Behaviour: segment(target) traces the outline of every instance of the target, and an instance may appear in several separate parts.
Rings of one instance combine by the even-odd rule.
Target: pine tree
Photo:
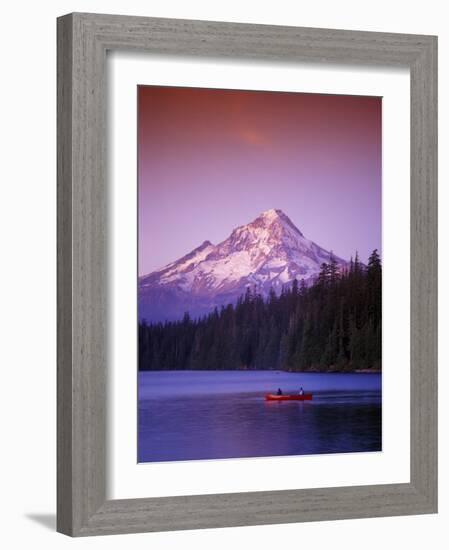
[[[320,267],[320,271],[318,277],[318,285],[323,289],[326,287],[329,281],[329,264],[323,262]]]
[[[332,284],[336,284],[338,277],[338,264],[336,259],[332,251],[331,251],[330,255],[330,259],[328,269],[329,282]]]
[[[296,298],[298,295],[298,281],[296,278],[293,280],[292,287],[292,294],[293,298]]]

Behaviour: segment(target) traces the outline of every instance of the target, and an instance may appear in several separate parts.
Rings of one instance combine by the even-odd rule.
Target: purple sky
[[[139,275],[148,273],[184,255],[207,239],[215,244],[225,239],[236,226],[249,223],[261,212],[271,208],[282,209],[307,238],[347,260],[357,249],[363,262],[374,248],[381,250],[381,98],[353,96],[138,86],[139,251]]]

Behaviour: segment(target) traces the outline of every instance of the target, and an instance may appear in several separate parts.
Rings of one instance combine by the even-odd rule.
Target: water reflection
[[[376,451],[381,450],[381,404],[380,375],[359,375],[356,385],[351,375],[339,375],[339,389],[335,389],[334,375],[310,375],[304,387],[314,392],[313,402],[265,402],[266,382],[270,383],[270,390],[280,385],[271,371],[271,381],[267,380],[267,372],[262,372],[259,381],[253,372],[246,378],[239,373],[219,373],[195,373],[192,383],[192,373],[183,373],[181,377],[173,377],[173,372],[168,375],[172,392],[167,392],[161,377],[166,380],[167,373],[146,373],[139,386],[139,462],[249,457]],[[254,384],[264,388],[257,391],[236,391]],[[219,380],[222,375],[225,392],[218,393]],[[234,391],[229,392],[229,383]],[[322,389],[327,385],[333,389]]]

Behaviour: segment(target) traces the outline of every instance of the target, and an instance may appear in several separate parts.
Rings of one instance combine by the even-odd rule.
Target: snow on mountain
[[[276,209],[270,209],[261,214],[249,224],[235,228],[227,239],[215,246],[207,240],[187,255],[155,272],[139,278],[139,318],[150,322],[180,319],[187,310],[191,317],[198,317],[211,311],[215,307],[235,302],[239,296],[243,294],[248,286],[256,287],[265,297],[271,288],[279,292],[283,285],[291,284],[294,279],[304,279],[307,284],[315,279],[323,262],[329,262],[332,254],[305,237],[283,211]],[[343,259],[334,256],[340,268],[344,268],[348,264]]]

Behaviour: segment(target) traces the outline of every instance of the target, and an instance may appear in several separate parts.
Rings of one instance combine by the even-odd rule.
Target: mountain
[[[181,319],[187,310],[191,318],[195,318],[203,315],[222,305],[233,303],[250,287],[255,287],[265,297],[272,287],[278,294],[284,285],[290,285],[294,279],[303,280],[308,284],[315,280],[323,262],[329,263],[332,254],[305,237],[284,212],[277,209],[271,209],[262,213],[251,223],[235,228],[227,239],[216,245],[206,240],[198,247],[183,257],[159,270],[139,278],[139,318],[151,322]],[[334,256],[340,270],[347,266],[347,262]]]

